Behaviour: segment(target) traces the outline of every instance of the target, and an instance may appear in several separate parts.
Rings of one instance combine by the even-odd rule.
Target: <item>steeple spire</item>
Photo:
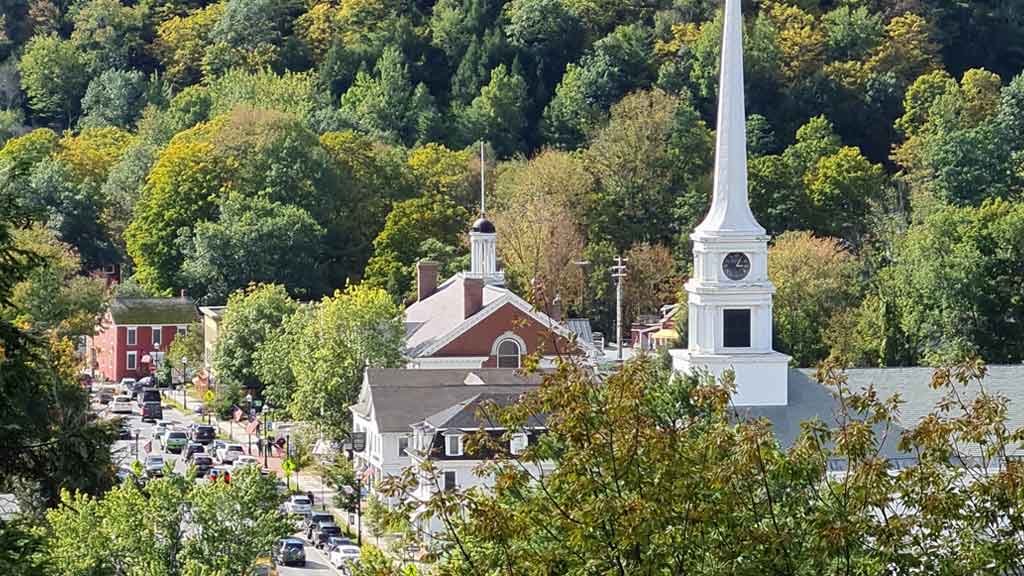
[[[750,209],[748,195],[743,61],[741,0],[725,0],[724,27],[721,54],[713,198],[711,208],[702,223],[695,229],[695,235],[706,236],[763,235],[766,231],[757,222]]]
[[[480,211],[481,217],[484,217],[486,213],[485,206],[485,176],[486,168],[484,142],[481,139],[480,146]]]

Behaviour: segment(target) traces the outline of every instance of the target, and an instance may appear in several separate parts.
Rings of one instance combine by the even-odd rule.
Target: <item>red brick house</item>
[[[118,381],[123,378],[139,378],[153,373],[171,343],[178,334],[186,332],[198,319],[195,303],[186,297],[176,298],[115,298],[103,319],[97,335],[92,338],[89,354],[97,375],[111,381]]]
[[[406,354],[409,368],[519,368],[524,356],[540,353],[543,365],[552,365],[556,357],[568,354],[595,358],[600,354],[588,343],[573,340],[574,334],[562,321],[558,299],[545,311],[539,310],[505,286],[503,272],[497,270],[496,235],[494,225],[483,217],[474,223],[470,233],[471,255],[471,270],[456,274],[438,286],[439,266],[437,262],[424,260],[417,264],[417,301],[406,308]]]

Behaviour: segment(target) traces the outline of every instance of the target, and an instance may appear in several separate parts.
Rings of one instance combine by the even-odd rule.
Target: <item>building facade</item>
[[[196,308],[192,299],[182,298],[143,298],[139,299],[115,298],[102,320],[97,333],[90,341],[88,352],[96,375],[110,381],[118,381],[124,378],[141,378],[155,371],[172,342],[178,335],[185,334],[197,320]]]

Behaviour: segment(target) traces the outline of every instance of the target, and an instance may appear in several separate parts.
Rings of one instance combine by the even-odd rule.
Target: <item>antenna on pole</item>
[[[480,146],[480,205],[481,217],[484,217],[485,213],[485,174],[486,168],[484,143],[481,139]]]

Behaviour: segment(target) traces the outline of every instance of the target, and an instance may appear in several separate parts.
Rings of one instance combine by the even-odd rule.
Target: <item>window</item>
[[[449,456],[460,456],[463,454],[462,439],[462,435],[451,435],[445,437],[446,449],[445,454]]]
[[[152,344],[155,348],[161,346],[162,342],[162,328],[158,327],[152,327]]]
[[[517,433],[512,435],[510,442],[510,452],[514,455],[518,455],[525,451],[528,445],[528,436],[524,433]]]
[[[520,357],[521,353],[519,345],[515,340],[508,339],[501,342],[498,347],[497,367],[502,368],[520,368]]]
[[[409,439],[406,435],[398,438],[398,455],[401,457],[407,455],[407,452],[409,443]]]
[[[178,326],[177,329],[177,335],[180,336],[185,336],[187,333],[187,327],[183,326]]]
[[[129,327],[127,330],[126,341],[127,339],[127,345],[132,346],[137,345],[137,328],[133,327]]]
[[[133,351],[129,351],[131,352],[127,352],[127,357],[126,366],[127,370],[137,370],[137,352]]]
[[[723,345],[727,348],[747,348],[751,346],[751,309],[725,309],[723,312]]]
[[[457,479],[455,471],[444,471],[444,490],[447,491],[455,490],[457,487]]]

